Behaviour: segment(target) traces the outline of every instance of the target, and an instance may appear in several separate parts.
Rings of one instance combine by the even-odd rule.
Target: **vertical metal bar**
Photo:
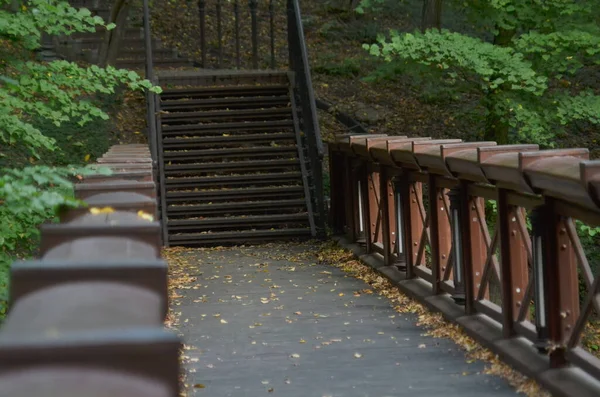
[[[391,187],[391,182],[387,168],[381,165],[379,175],[379,187],[381,226],[381,234],[384,253],[384,263],[387,267],[393,264],[394,244],[391,243],[396,234],[392,235],[394,227],[391,225],[395,223],[392,217],[396,214],[392,205],[390,212],[390,201],[393,205],[394,199]]]
[[[151,33],[150,16],[148,0],[143,0],[144,37],[145,45],[145,78],[154,84],[153,65],[153,57]],[[157,145],[156,126],[156,120],[154,111],[155,107],[155,94],[149,91],[146,92],[147,100],[147,111],[148,139],[150,147],[153,164],[153,170],[156,171],[156,165],[158,153],[156,145]]]
[[[158,164],[160,187],[160,199],[161,219],[161,223],[163,243],[164,247],[169,247],[168,221],[167,210],[165,175],[164,156],[160,155],[158,158]],[[163,154],[162,129],[160,100],[156,102],[157,128],[157,144],[159,153]]]
[[[371,204],[369,189],[369,174],[367,164],[361,161],[358,176],[360,185],[359,200],[360,198],[362,220],[360,221],[361,227],[362,237],[365,241],[366,249],[367,253],[371,252],[370,224]]]
[[[450,200],[452,239],[452,252],[454,263],[453,271],[454,279],[454,291],[453,298],[457,304],[464,305],[465,303],[465,285],[464,280],[465,278],[462,234],[461,230],[469,227],[463,224],[465,218],[461,216],[462,209],[461,202],[462,196],[460,186],[451,189],[449,194]]]
[[[540,352],[546,353],[549,346],[548,342],[547,299],[547,288],[545,276],[544,261],[543,239],[545,226],[543,208],[533,208],[530,214],[530,218],[532,226],[532,236],[531,240],[532,246],[532,275],[534,278],[534,296],[535,322],[537,334],[536,346]]]
[[[216,9],[217,26],[218,46],[218,67],[221,68],[222,64],[223,53],[222,34],[222,0],[217,0]]]
[[[252,55],[252,61],[254,69],[258,69],[258,25],[257,16],[258,0],[249,0],[249,3],[251,15],[251,25]]]
[[[201,60],[202,68],[206,68],[206,0],[198,0],[199,17],[200,31],[200,40]]]
[[[271,69],[275,69],[276,65],[275,56],[275,35],[274,12],[274,1],[270,0],[269,5],[270,32],[271,65]]]
[[[240,69],[241,58],[240,57],[240,21],[239,4],[239,0],[235,0],[234,5],[235,30],[235,40],[236,62],[236,69]]]

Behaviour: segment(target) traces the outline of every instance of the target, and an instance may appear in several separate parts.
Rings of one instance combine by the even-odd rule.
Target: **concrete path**
[[[258,396],[267,395],[293,397],[394,397],[401,396],[438,397],[513,396],[517,393],[501,379],[482,374],[483,363],[468,363],[462,351],[450,341],[423,336],[424,330],[415,325],[415,316],[396,313],[386,299],[374,294],[355,296],[355,292],[369,287],[363,282],[347,276],[336,268],[315,264],[317,247],[306,244],[275,245],[268,247],[185,251],[177,255],[191,278],[178,293],[180,297],[174,300],[173,310],[180,314],[177,329],[185,337],[188,396]]]

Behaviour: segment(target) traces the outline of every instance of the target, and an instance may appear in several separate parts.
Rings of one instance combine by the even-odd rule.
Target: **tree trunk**
[[[488,112],[485,129],[484,140],[496,141],[499,144],[509,144],[509,131],[510,127],[508,121],[509,114],[498,114],[495,110],[496,105],[500,99],[498,97],[497,92],[489,92],[486,98],[485,102]],[[499,28],[498,33],[494,38],[493,44],[504,47],[508,46],[511,42],[515,34],[515,30],[508,30]],[[501,86],[496,90],[502,90],[502,86]]]
[[[108,23],[115,23],[116,27],[110,31],[106,30],[104,41],[101,47],[98,62],[101,67],[105,67],[109,65],[113,66],[116,62],[120,42],[126,29],[126,24],[130,6],[130,0],[116,0],[116,1],[111,10],[111,14]]]
[[[421,29],[423,32],[427,30],[433,28],[437,29],[441,29],[442,4],[442,0],[423,0],[423,9],[422,14]]]

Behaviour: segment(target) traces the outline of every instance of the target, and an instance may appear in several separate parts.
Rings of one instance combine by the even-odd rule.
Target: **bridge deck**
[[[447,396],[508,396],[517,394],[504,380],[481,373],[485,365],[480,362],[468,363],[464,353],[451,341],[424,336],[424,330],[416,325],[416,316],[396,313],[387,299],[374,294],[354,294],[368,287],[363,281],[348,277],[339,269],[315,264],[317,247],[307,244],[206,250],[182,250],[169,254],[177,288],[172,310],[179,316],[175,328],[184,336],[188,395],[233,396],[277,395],[290,397],[323,396]],[[181,274],[186,274],[195,278],[182,281]]]

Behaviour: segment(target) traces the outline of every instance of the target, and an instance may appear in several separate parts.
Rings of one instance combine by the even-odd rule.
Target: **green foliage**
[[[148,89],[160,93],[160,87],[153,87],[149,81],[143,80],[134,72],[109,67],[105,69],[95,66],[83,67],[67,61],[35,62],[33,51],[39,48],[42,33],[54,35],[68,35],[78,32],[93,32],[97,27],[114,28],[86,9],[75,9],[63,0],[25,0],[16,8],[11,0],[0,0],[0,157],[8,159],[15,153],[21,153],[27,160],[18,163],[35,162],[61,164],[65,167],[38,166],[19,168],[5,168],[0,170],[0,276],[0,294],[5,294],[8,266],[15,257],[30,255],[37,235],[37,225],[52,218],[58,206],[72,206],[81,204],[72,198],[72,176],[100,172],[91,168],[65,166],[82,159],[69,159],[55,155],[50,162],[40,158],[42,154],[61,151],[61,145],[76,146],[82,139],[69,133],[69,127],[87,125],[94,120],[105,120],[109,117],[93,99],[99,95],[113,94],[122,87],[134,90]],[[1,306],[5,297],[0,295],[0,317],[4,310]],[[59,140],[52,137],[62,132]]]
[[[573,85],[568,78],[582,72],[587,67],[600,65],[600,29],[595,22],[595,16],[591,11],[600,7],[599,0],[584,3],[574,0],[551,0],[543,2],[535,0],[495,0],[487,2],[469,0],[464,2],[475,17],[472,21],[482,29],[489,28],[496,34],[493,44],[480,38],[445,30],[410,33],[389,32],[388,36],[380,35],[376,44],[364,44],[364,48],[372,55],[385,61],[424,65],[436,74],[442,71],[448,79],[466,83],[461,86],[480,94],[487,112],[508,126],[512,142],[532,141],[548,146],[553,146],[553,137],[566,126],[578,120],[600,124],[600,96],[590,90]]]

